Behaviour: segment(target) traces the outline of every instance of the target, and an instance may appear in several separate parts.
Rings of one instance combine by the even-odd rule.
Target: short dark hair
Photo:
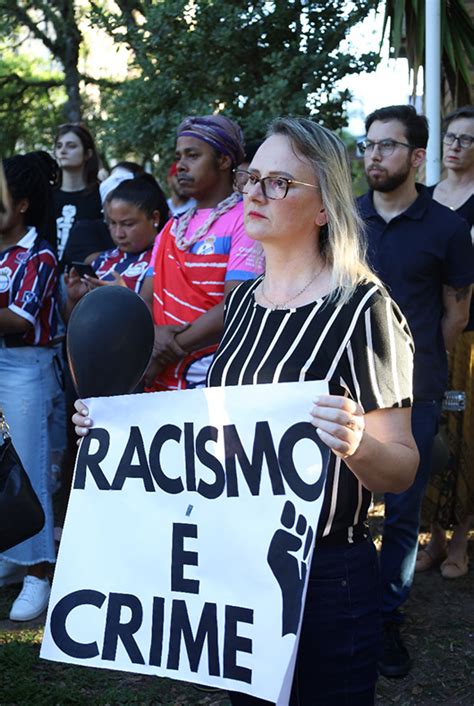
[[[445,132],[448,128],[450,123],[458,119],[465,118],[470,119],[474,119],[474,106],[470,105],[466,105],[458,108],[451,112],[444,118],[443,123],[443,128]]]
[[[132,204],[138,209],[144,212],[148,218],[151,218],[154,211],[158,209],[160,216],[160,228],[163,227],[169,216],[169,211],[165,195],[158,183],[151,174],[146,173],[133,179],[128,179],[123,181],[113,190],[107,196],[105,202],[107,204],[116,199]]]
[[[405,135],[410,145],[416,148],[426,148],[429,134],[429,128],[426,116],[418,114],[413,106],[409,105],[394,105],[377,109],[367,116],[365,123],[366,134],[375,121],[387,122],[392,120],[396,120],[403,124],[405,131]]]

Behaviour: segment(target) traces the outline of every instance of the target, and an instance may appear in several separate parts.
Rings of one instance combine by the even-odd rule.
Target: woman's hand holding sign
[[[361,442],[365,427],[364,413],[360,405],[345,397],[332,395],[328,395],[317,398],[311,411],[312,421],[322,441],[338,455],[344,458],[351,456],[356,452]],[[93,423],[89,416],[89,410],[79,398],[74,404],[76,411],[72,417],[72,421],[75,426],[75,431],[78,436],[83,437],[87,435]]]
[[[93,426],[93,421],[89,417],[89,411],[85,404],[79,399],[74,402],[74,406],[76,411],[72,417],[72,421],[75,427],[75,431],[78,436],[82,438],[88,434],[89,430]]]
[[[410,434],[411,424],[410,409],[390,408],[375,409],[365,414],[361,406],[349,398],[333,395],[321,395],[316,401],[311,411],[312,421],[320,438],[335,454],[341,458],[364,486],[373,492],[402,492],[413,479],[413,470],[416,466],[412,459],[418,460],[418,452],[414,441]],[[380,461],[382,453],[385,461],[382,465]]]
[[[347,397],[332,395],[325,395],[316,399],[311,414],[313,423],[322,441],[338,456],[345,459],[355,454],[361,443],[365,428],[364,411],[360,405]]]

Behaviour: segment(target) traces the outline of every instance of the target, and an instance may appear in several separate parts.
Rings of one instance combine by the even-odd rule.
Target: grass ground
[[[145,706],[229,706],[229,702],[224,692],[205,693],[188,684],[180,682],[113,671],[93,669],[39,660],[39,650],[43,632],[43,618],[25,624],[13,623],[7,619],[10,606],[18,591],[18,587],[0,588],[0,706],[34,706],[131,704]],[[467,576],[454,581],[444,580],[436,569],[416,576],[414,587],[407,608],[407,620],[404,632],[407,645],[414,658],[414,668],[406,678],[396,680],[380,679],[377,688],[377,706],[431,706],[437,704],[448,706],[472,706],[474,702],[474,569]],[[381,525],[381,506],[375,506],[372,516],[373,534],[377,538]],[[471,567],[474,567],[474,533],[471,533],[470,549]]]

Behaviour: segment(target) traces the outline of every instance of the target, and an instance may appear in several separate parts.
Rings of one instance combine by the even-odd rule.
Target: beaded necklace
[[[214,222],[223,215],[231,210],[242,198],[239,193],[235,192],[219,203],[212,209],[207,219],[195,232],[189,241],[186,238],[186,233],[191,220],[197,211],[196,205],[184,213],[172,226],[171,232],[175,237],[176,244],[179,249],[184,251],[189,249],[201,238],[206,235]]]

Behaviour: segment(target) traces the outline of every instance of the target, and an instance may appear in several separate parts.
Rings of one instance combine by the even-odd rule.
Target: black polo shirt
[[[443,311],[442,291],[443,285],[461,288],[474,282],[474,253],[469,230],[465,221],[446,207],[433,200],[424,186],[417,184],[418,197],[406,211],[387,222],[378,214],[373,205],[373,192],[369,191],[358,199],[360,213],[365,223],[369,262],[403,312],[411,329],[415,341],[414,394],[415,400],[442,399],[447,383],[447,360],[441,326]]]

